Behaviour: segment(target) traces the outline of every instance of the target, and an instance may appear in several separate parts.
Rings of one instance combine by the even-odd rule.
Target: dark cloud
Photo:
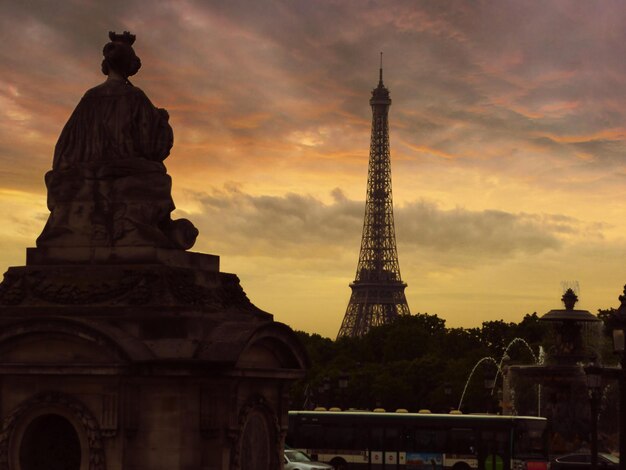
[[[579,151],[595,160],[600,160],[604,162],[609,161],[611,162],[622,163],[625,155],[626,155],[626,142],[622,140],[595,139],[584,141],[571,143],[570,145]]]
[[[202,240],[225,254],[246,254],[251,256],[292,257],[333,257],[340,253],[353,253],[356,260],[363,222],[364,202],[349,200],[341,190],[335,189],[332,194],[333,202],[325,203],[315,197],[290,194],[283,196],[254,196],[236,188],[228,188],[194,196],[201,204],[201,213],[190,216],[200,228]],[[445,210],[430,202],[420,201],[395,208],[395,214],[398,242],[405,256],[417,248],[421,253],[430,252],[434,258],[439,253],[455,254],[463,257],[462,265],[469,257],[476,263],[521,255],[535,255],[547,250],[559,250],[567,241],[567,237],[597,239],[602,237],[603,225],[591,225],[563,215],[513,213],[492,210],[474,211],[461,208]]]
[[[204,239],[208,240],[210,244],[216,243],[227,253],[245,253],[249,255],[305,258],[323,256],[332,256],[343,250],[347,243],[358,243],[359,227],[362,223],[363,211],[362,204],[349,200],[338,190],[333,192],[334,202],[328,205],[313,197],[294,194],[288,194],[282,197],[272,196],[253,196],[235,188],[230,188],[203,195],[197,195],[202,206],[202,213],[195,218]]]
[[[390,2],[280,0],[212,2],[196,1],[151,3],[148,9],[142,0],[106,2],[4,2],[0,11],[0,37],[5,45],[0,54],[6,83],[20,86],[20,96],[6,97],[37,117],[30,124],[53,138],[84,90],[103,78],[99,72],[100,52],[109,30],[131,29],[138,34],[137,49],[145,64],[136,81],[157,104],[170,108],[179,146],[206,146],[206,158],[199,158],[203,164],[228,165],[219,147],[238,147],[242,166],[257,158],[290,159],[299,166],[298,149],[277,143],[296,145],[293,134],[315,137],[317,153],[306,153],[310,160],[331,152],[354,152],[356,135],[367,138],[369,115],[367,97],[376,80],[378,51],[385,50],[386,79],[394,100],[392,111],[394,139],[410,145],[402,149],[405,158],[419,160],[423,157],[411,147],[432,148],[441,156],[463,157],[486,171],[506,172],[506,167],[489,161],[532,150],[538,139],[597,135],[607,129],[624,128],[626,66],[620,58],[626,53],[626,7],[618,2],[592,3],[574,0],[549,2],[500,2],[406,1]],[[577,160],[577,149],[565,144],[552,147],[559,158]],[[603,158],[602,164],[612,168],[620,162]],[[619,150],[624,139],[620,136],[612,147]]]
[[[452,251],[479,258],[500,257],[522,254],[536,254],[547,249],[558,249],[562,243],[558,236],[563,230],[559,224],[573,231],[576,221],[570,220],[557,224],[548,216],[539,217],[491,210],[476,212],[459,208],[452,210],[441,210],[434,203],[420,202],[404,206],[398,213],[397,229],[399,240],[405,244],[426,247],[439,251]]]

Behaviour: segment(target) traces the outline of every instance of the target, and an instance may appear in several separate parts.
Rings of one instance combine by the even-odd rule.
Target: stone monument
[[[555,453],[564,453],[576,451],[583,441],[589,443],[590,415],[588,395],[584,367],[599,357],[597,343],[601,333],[602,321],[588,311],[574,308],[579,299],[573,289],[568,288],[561,298],[565,308],[551,310],[539,318],[545,329],[543,344],[546,352],[543,364],[527,365],[513,365],[508,368],[509,379],[516,396],[515,407],[520,414],[534,415],[539,408],[539,415],[549,418],[551,438],[551,451]],[[529,397],[529,392],[536,397],[536,401]]]
[[[133,48],[135,35],[109,33],[110,42],[104,47],[102,69],[107,81],[87,91],[64,127],[55,149],[52,170],[45,175],[50,216],[34,248],[27,249],[26,266],[8,268],[0,287],[0,470],[125,470],[274,469],[281,468],[290,383],[302,376],[309,360],[293,331],[250,303],[235,275],[220,272],[218,256],[190,252],[198,232],[189,220],[172,220],[171,180],[163,163],[172,148],[173,136],[166,111],[155,107],[143,92],[128,80],[142,65]]]

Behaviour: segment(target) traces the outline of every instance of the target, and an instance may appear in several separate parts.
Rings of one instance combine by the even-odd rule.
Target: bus
[[[288,432],[286,440],[287,445],[311,455],[313,459],[333,465],[336,470],[360,469],[381,470],[547,470],[549,461],[547,419],[539,417],[417,413],[395,412],[337,411],[290,411]]]

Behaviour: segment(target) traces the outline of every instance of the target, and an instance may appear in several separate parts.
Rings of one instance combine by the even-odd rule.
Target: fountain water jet
[[[527,349],[530,353],[533,359],[533,364],[540,364],[538,357],[537,357],[529,344],[522,338],[516,337],[509,342],[504,351],[498,365],[498,369],[494,381],[494,388],[492,388],[492,395],[495,388],[495,383],[497,382],[498,376],[502,371],[502,366],[504,361],[508,356],[508,351],[514,344],[519,343],[525,345]],[[542,349],[540,346],[540,358]]]
[[[457,409],[460,411],[467,388],[472,378],[474,373],[480,364],[484,362],[491,362],[497,367],[496,378],[500,370],[500,366],[494,358],[490,356],[487,356],[482,358],[475,364],[470,373],[467,379],[460,399],[459,404]]]

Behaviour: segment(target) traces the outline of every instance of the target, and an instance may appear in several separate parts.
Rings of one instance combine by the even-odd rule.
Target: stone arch
[[[38,417],[47,414],[56,414],[66,418],[74,425],[78,434],[82,452],[86,452],[86,457],[81,464],[80,470],[106,470],[105,457],[101,434],[97,420],[86,406],[74,397],[56,392],[42,392],[26,400],[19,405],[8,415],[3,419],[0,434],[0,470],[10,470],[12,467],[10,463],[21,443],[17,431],[24,428]]]
[[[249,399],[239,412],[237,431],[233,437],[234,444],[231,448],[231,460],[230,469],[235,470],[267,470],[279,468],[282,457],[281,435],[279,422],[276,413],[265,399],[258,394]],[[249,438],[254,438],[255,434],[264,432],[262,431],[267,430],[267,467],[263,467],[259,461],[259,453],[251,452],[256,457],[254,466],[249,464],[245,461],[246,453],[251,450],[245,447],[254,443],[249,443]],[[265,429],[258,429],[264,425]]]
[[[265,367],[286,369],[303,370],[309,367],[310,363],[305,349],[293,331],[287,326],[281,323],[275,322],[259,324],[251,322],[247,324],[240,322],[224,322],[212,330],[199,345],[194,354],[195,359],[215,361],[230,363],[237,366],[255,356],[254,349],[261,349],[268,353],[269,363]],[[256,368],[265,366],[263,364],[258,364]]]
[[[237,360],[238,366],[248,360],[250,355],[263,351],[277,362],[276,364],[268,364],[268,366],[278,367],[288,369],[295,369],[304,370],[310,366],[308,356],[303,346],[290,328],[281,323],[273,322],[272,324],[266,325],[256,329],[249,337]]]
[[[22,320],[6,325],[0,333],[0,350],[13,344],[28,336],[57,334],[83,341],[87,344],[92,344],[99,349],[106,351],[121,363],[127,363],[137,360],[148,360],[154,357],[151,351],[141,342],[115,327],[68,318],[52,317],[42,317],[40,318]]]

